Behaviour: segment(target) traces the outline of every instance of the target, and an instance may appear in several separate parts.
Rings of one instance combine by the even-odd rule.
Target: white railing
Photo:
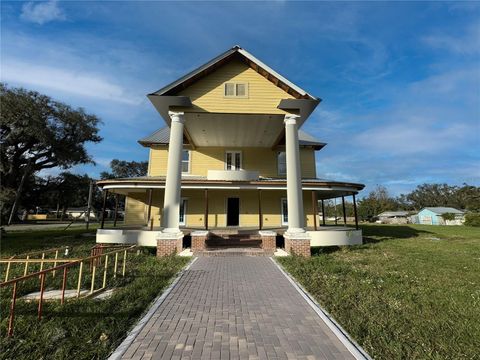
[[[207,176],[207,180],[213,180],[236,181],[254,181],[259,179],[259,171],[235,170],[208,170]]]

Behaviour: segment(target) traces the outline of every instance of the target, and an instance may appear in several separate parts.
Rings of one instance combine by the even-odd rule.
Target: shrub
[[[471,212],[473,213],[467,213],[465,216],[465,225],[470,226],[480,227],[480,213],[475,213]]]
[[[445,213],[441,215],[443,219],[443,220],[447,221],[448,220],[455,220],[455,214],[451,213]]]

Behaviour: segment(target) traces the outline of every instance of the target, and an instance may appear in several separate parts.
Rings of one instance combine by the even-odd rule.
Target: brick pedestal
[[[180,253],[183,249],[183,233],[173,234],[166,233],[162,233],[157,236],[157,257],[167,256]]]
[[[285,251],[290,254],[300,256],[309,257],[311,256],[310,239],[309,235],[305,233],[299,234],[295,234],[291,235],[286,233],[284,234],[285,244]]]
[[[206,242],[208,235],[208,231],[195,231],[191,233],[191,248],[192,252],[201,251],[205,250],[206,246]]]
[[[259,235],[261,236],[262,244],[262,249],[265,250],[271,250],[275,251],[276,249],[276,233],[272,231],[259,231]]]

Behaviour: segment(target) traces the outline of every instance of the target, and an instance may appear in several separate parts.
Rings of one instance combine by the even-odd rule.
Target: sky
[[[148,150],[138,144],[137,140],[164,126],[164,122],[145,95],[161,88],[235,45],[239,45],[299,86],[323,100],[302,129],[329,144],[316,155],[317,177],[366,184],[365,195],[377,185],[385,185],[392,195],[409,192],[421,183],[480,184],[480,2],[223,2],[83,1],[10,2],[1,1],[0,79],[9,85],[38,91],[98,116],[102,121],[100,134],[104,139],[101,143],[86,145],[97,165],[76,166],[72,171],[96,177],[108,168],[112,159],[143,161],[148,159]]]

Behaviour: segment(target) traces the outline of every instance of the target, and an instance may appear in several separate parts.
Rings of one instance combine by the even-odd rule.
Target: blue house
[[[454,208],[448,207],[426,207],[421,210],[417,215],[418,221],[419,224],[436,225],[460,225],[464,217],[464,212],[460,210]],[[446,221],[442,218],[442,214],[450,213],[455,215],[455,220]]]

